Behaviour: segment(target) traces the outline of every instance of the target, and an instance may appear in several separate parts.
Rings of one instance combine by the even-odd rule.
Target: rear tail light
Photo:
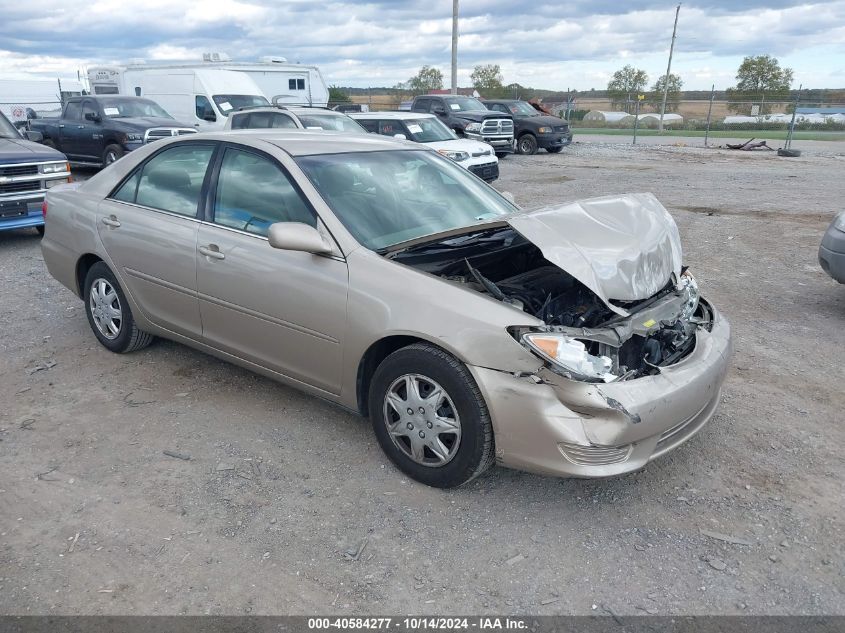
[[[46,198],[42,201],[41,209],[43,218],[46,218],[48,209],[47,201]]]

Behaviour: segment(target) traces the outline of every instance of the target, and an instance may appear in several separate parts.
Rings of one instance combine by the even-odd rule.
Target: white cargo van
[[[156,102],[177,120],[193,123],[195,127],[205,130],[222,129],[230,112],[239,108],[261,106],[269,103],[253,80],[247,75],[211,65],[199,68],[176,65],[161,65],[134,64],[120,67],[93,67],[89,69],[88,75],[92,93],[99,95],[116,94],[145,97]]]

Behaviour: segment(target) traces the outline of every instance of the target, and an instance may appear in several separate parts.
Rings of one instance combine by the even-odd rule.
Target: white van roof
[[[349,112],[348,115],[355,119],[360,119],[367,120],[374,119],[397,120],[417,120],[427,118],[435,118],[435,115],[426,113],[403,111],[385,111],[381,112]]]

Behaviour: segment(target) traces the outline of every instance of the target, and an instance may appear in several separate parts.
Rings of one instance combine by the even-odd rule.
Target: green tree
[[[781,68],[779,61],[770,55],[746,56],[738,69],[736,76],[737,85],[727,89],[726,94],[729,104],[729,108],[734,112],[750,114],[752,105],[756,104],[761,105],[760,112],[764,114],[772,111],[768,103],[788,100],[790,86],[793,80],[793,71],[788,68]]]
[[[347,103],[351,102],[349,95],[341,87],[335,86],[329,86],[329,101],[336,104],[339,103]]]
[[[642,94],[648,82],[648,76],[646,72],[640,69],[635,68],[630,65],[626,65],[621,69],[616,71],[613,75],[607,86],[607,92],[612,104],[612,108],[623,109],[629,112],[633,111],[634,105],[638,94]]]
[[[503,78],[499,64],[476,65],[471,75],[471,79],[474,87],[479,93],[486,97],[501,97],[504,91],[503,83]]]
[[[669,76],[666,109],[667,113],[678,109],[680,103],[681,93],[683,82],[679,75],[670,72]],[[659,112],[662,104],[663,95],[666,83],[666,75],[663,75],[654,82],[647,97],[648,103],[652,106]]]
[[[416,76],[409,79],[407,83],[407,87],[409,91],[415,94],[425,94],[432,90],[443,89],[443,73],[437,68],[426,65],[419,70]]]

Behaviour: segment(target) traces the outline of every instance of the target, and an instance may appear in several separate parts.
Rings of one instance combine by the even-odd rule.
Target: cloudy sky
[[[37,76],[75,78],[77,69],[100,63],[115,63],[135,58],[200,60],[203,51],[222,51],[239,60],[274,54],[320,66],[327,83],[360,87],[393,85],[412,76],[423,63],[440,67],[448,84],[452,4],[450,0],[399,0],[379,2],[300,0],[140,0],[65,0],[41,3],[0,0],[0,77]],[[506,81],[542,88],[587,90],[604,88],[612,72],[628,62],[647,71],[652,81],[664,72],[676,2],[649,0],[585,0],[573,3],[507,0],[461,0],[459,82],[466,86],[474,64],[500,63]],[[732,85],[737,67],[744,55],[770,53],[795,70],[795,82],[808,87],[845,87],[845,0],[805,3],[783,0],[690,0],[682,5],[673,71],[681,75],[688,89],[724,88]]]

